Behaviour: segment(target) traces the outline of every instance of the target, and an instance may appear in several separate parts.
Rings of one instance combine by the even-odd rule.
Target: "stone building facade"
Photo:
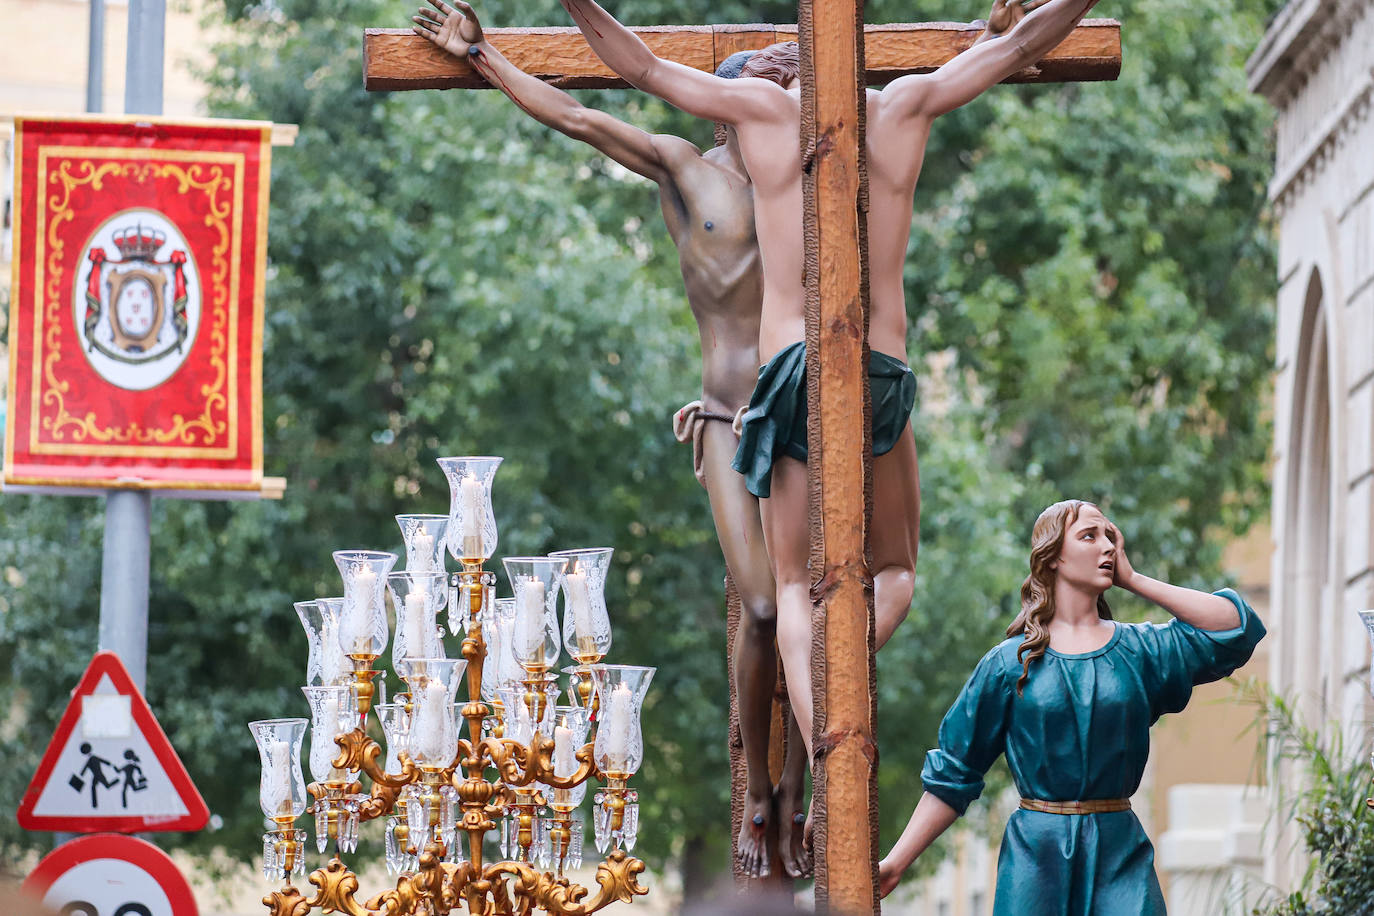
[[[1293,698],[1309,723],[1339,723],[1350,740],[1366,740],[1370,707],[1367,675],[1371,648],[1355,612],[1374,606],[1374,306],[1374,0],[1293,0],[1277,15],[1247,66],[1251,89],[1271,101],[1277,116],[1276,164],[1269,191],[1279,235],[1274,423],[1271,686]],[[1265,877],[1275,887],[1289,887],[1298,873],[1291,829],[1267,853]]]

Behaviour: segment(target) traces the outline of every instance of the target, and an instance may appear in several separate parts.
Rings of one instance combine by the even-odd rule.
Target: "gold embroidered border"
[[[34,454],[72,454],[123,457],[230,459],[237,457],[237,309],[241,259],[241,229],[245,154],[194,151],[52,146],[39,150],[37,175],[39,183],[35,267],[35,316],[43,315],[43,324],[35,321],[32,412],[29,449]],[[97,191],[109,175],[133,176],[139,182],[162,178],[175,180],[179,195],[195,191],[206,194],[206,225],[216,230],[219,239],[212,249],[210,276],[214,302],[202,307],[202,322],[208,310],[212,315],[210,363],[216,374],[212,383],[201,386],[200,394],[205,400],[200,416],[189,419],[177,413],[169,429],[146,429],[134,422],[121,429],[99,426],[92,411],[78,418],[67,410],[64,397],[71,384],[58,378],[55,370],[61,358],[59,317],[62,305],[59,297],[65,244],[56,230],[73,216],[70,200],[74,189],[87,185]],[[66,161],[49,177],[48,159],[63,156],[87,160],[75,165]],[[56,440],[70,435],[71,444],[41,443],[38,438],[39,423]],[[217,408],[228,412],[226,445],[212,446],[226,431],[226,422],[212,416]],[[232,204],[219,196],[231,184],[223,166],[232,166]],[[39,418],[39,403],[56,407],[56,415]],[[60,185],[49,197],[47,183]],[[112,160],[96,166],[92,160]],[[232,214],[233,229],[225,223]],[[192,444],[199,434],[203,444]]]

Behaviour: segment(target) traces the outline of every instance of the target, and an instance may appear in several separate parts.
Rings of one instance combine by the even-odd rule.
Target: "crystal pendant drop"
[[[605,803],[606,793],[598,791],[594,797],[594,823],[595,845],[598,852],[604,854],[609,847],[611,831],[610,832],[611,816],[609,808]]]
[[[440,788],[439,828],[442,840],[447,850],[446,861],[454,861],[453,855],[457,848],[458,798],[457,791],[450,785],[446,785]]]
[[[402,865],[405,854],[396,835],[396,829],[402,821],[399,817],[393,816],[387,819],[385,835],[385,863],[388,874],[394,875],[402,871]]]
[[[536,816],[535,821],[535,832],[534,845],[531,858],[541,870],[549,868],[551,860],[551,850],[550,823],[546,817]]]
[[[628,790],[626,796],[626,802],[621,833],[621,838],[627,852],[633,851],[637,839],[638,817],[639,812],[637,800],[639,795],[636,790]]]
[[[307,836],[305,830],[295,830],[294,835],[297,852],[291,874],[298,877],[305,875],[305,858],[304,853],[306,840]]]
[[[263,834],[263,875],[268,882],[275,883],[283,878],[280,872],[280,865],[277,860],[276,844],[277,840],[277,835],[271,832]]]
[[[500,830],[500,846],[502,859],[509,860],[512,856],[512,847],[513,819],[511,815],[507,813],[501,817]]]
[[[358,840],[359,818],[359,805],[356,797],[350,797],[341,803],[339,812],[338,835],[338,850],[345,853],[353,853],[356,849]]]
[[[316,829],[316,844],[318,852],[322,854],[326,852],[329,842],[328,822],[329,818],[329,803],[324,799],[319,799],[313,805],[311,810],[314,817]]]
[[[584,824],[579,816],[573,820],[567,861],[568,867],[575,869],[581,868],[583,863]]]
[[[407,789],[411,792],[406,800],[405,808],[410,845],[416,848],[417,854],[422,851],[429,838],[429,814],[423,793],[412,786]]]

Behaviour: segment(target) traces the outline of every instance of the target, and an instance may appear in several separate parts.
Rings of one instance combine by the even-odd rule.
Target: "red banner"
[[[271,125],[267,123],[94,117],[90,118],[19,118],[15,124],[15,206],[4,483],[8,487],[126,487],[184,490],[260,490],[262,483],[261,356]]]

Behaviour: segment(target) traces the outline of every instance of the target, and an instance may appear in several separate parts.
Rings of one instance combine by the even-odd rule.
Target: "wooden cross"
[[[371,28],[364,32],[364,86],[368,91],[464,88],[491,88],[466,60],[454,57],[407,29]],[[628,85],[596,57],[577,28],[571,27],[485,28],[485,37],[520,70],[564,88],[622,88]],[[878,85],[907,74],[932,71],[968,48],[983,30],[962,22],[865,26],[866,82]],[[800,37],[796,25],[641,26],[633,29],[659,57],[711,72],[732,53]],[[1008,82],[1079,82],[1117,79],[1121,65],[1120,24],[1112,20],[1087,20],[1037,66],[1014,75]]]
[[[908,74],[933,71],[969,47],[982,30],[963,23],[862,25],[863,0],[825,0],[823,15],[812,14],[815,0],[799,0],[799,26],[738,25],[641,27],[634,30],[658,56],[710,72],[732,53],[795,38],[800,41],[803,73],[801,141],[813,154],[806,174],[804,213],[808,263],[825,267],[808,270],[807,330],[811,428],[809,469],[812,497],[813,688],[818,755],[814,766],[816,901],[818,912],[878,913],[877,874],[878,851],[871,581],[865,563],[868,520],[865,506],[871,471],[863,412],[851,409],[866,398],[867,292],[861,113],[865,86]],[[364,85],[367,90],[489,88],[466,60],[453,57],[407,29],[367,29],[364,40]],[[517,68],[564,88],[613,88],[627,85],[599,61],[576,28],[485,28],[485,35]],[[1039,64],[1016,74],[1006,82],[1078,82],[1116,79],[1121,69],[1120,24],[1111,20],[1087,20]]]

